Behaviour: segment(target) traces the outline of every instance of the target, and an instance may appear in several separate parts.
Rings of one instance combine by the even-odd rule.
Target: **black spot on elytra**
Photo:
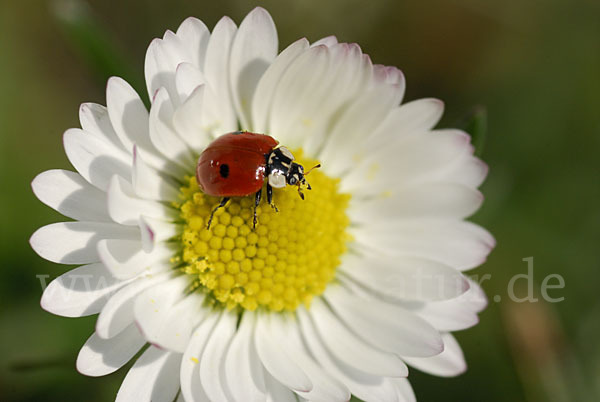
[[[222,164],[219,169],[221,177],[226,178],[229,176],[229,168],[228,164]]]

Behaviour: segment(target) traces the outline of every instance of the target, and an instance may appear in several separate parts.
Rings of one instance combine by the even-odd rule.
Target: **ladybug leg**
[[[211,224],[215,213],[218,209],[224,207],[226,204],[230,199],[229,197],[224,197],[219,204],[219,205],[212,210],[207,226],[207,230],[210,229]]]
[[[273,202],[273,189],[271,185],[267,183],[267,201],[270,206],[277,212],[279,212],[278,209]]]
[[[253,222],[253,229],[255,229],[257,222],[257,214],[256,212],[261,200],[262,192],[262,187],[255,195],[254,213]]]
[[[303,201],[305,198],[305,197],[300,184],[298,184],[298,188],[297,190],[300,197]],[[311,184],[306,183],[306,190],[310,190],[312,189],[310,185]],[[305,182],[301,183],[304,184]]]

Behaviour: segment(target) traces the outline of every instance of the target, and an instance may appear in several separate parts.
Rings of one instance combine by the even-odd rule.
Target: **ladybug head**
[[[296,185],[300,186],[301,184],[305,184],[306,181],[304,177],[304,170],[303,166],[297,163],[292,162],[286,176],[286,181],[288,185]]]
[[[319,164],[315,166],[305,173],[302,165],[296,163],[292,163],[287,176],[287,185],[296,185],[298,188],[298,192],[301,198],[304,200],[304,195],[302,191],[305,186],[307,190],[311,190],[311,186],[306,181],[305,176],[311,171],[315,168],[321,167]]]
[[[305,185],[307,190],[311,190],[311,186],[307,183],[305,178],[312,170],[316,168],[320,168],[321,164],[317,164],[305,173],[303,166],[293,162],[288,174],[288,185],[298,185],[298,192],[301,198],[304,199],[304,195],[302,192],[302,190]]]
[[[293,161],[294,157],[290,151],[284,147],[279,147],[272,151],[268,159],[268,166],[267,171],[269,172],[268,177],[269,185],[275,188],[284,188],[286,185],[297,186],[299,194],[303,200],[305,198],[301,190],[305,185],[308,190],[312,189],[306,181],[305,177],[310,171],[305,173],[303,166]],[[317,165],[310,170],[321,166]]]

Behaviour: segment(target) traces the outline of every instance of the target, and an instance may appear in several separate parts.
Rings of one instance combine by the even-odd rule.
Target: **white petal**
[[[152,101],[159,88],[165,88],[172,97],[178,102],[177,91],[175,81],[175,74],[177,66],[183,62],[190,62],[189,55],[180,39],[171,31],[166,31],[162,39],[154,39],[150,44],[146,53],[144,70],[149,97]]]
[[[265,381],[266,379],[267,397],[266,402],[298,402],[296,395],[288,388],[278,381],[272,376],[270,374],[266,373]]]
[[[479,191],[461,184],[438,182],[436,183],[423,183],[394,188],[389,194],[364,201],[359,199],[351,203],[348,212],[350,219],[354,222],[366,223],[384,220],[420,217],[435,217],[463,219],[473,214],[482,205],[483,197]]]
[[[266,397],[265,392],[265,387],[264,370],[254,347],[253,332],[254,332],[255,314],[250,312],[245,312],[241,318],[241,322],[229,347],[225,362],[225,371],[229,389],[230,389],[235,400],[260,401],[264,401]]]
[[[101,105],[93,103],[83,103],[80,107],[79,117],[81,126],[83,130],[98,137],[103,140],[106,140],[120,150],[126,151],[116,133],[111,123],[107,108]]]
[[[82,374],[95,377],[109,374],[114,372],[127,363],[139,351],[146,341],[134,324],[131,325],[111,339],[103,339],[94,333],[86,342],[80,351],[77,360],[76,366],[78,371]]]
[[[460,270],[470,269],[483,263],[491,250],[495,245],[495,240],[486,230],[470,222],[438,219],[416,219],[366,225],[351,231],[357,243],[362,244],[383,255],[392,256],[414,256],[437,261]]]
[[[328,137],[338,118],[365,87],[372,66],[365,61],[358,45],[339,44],[329,48],[322,45],[308,49],[292,62],[279,81],[273,98],[269,130],[283,143],[293,148],[301,147],[310,155],[316,155],[321,148],[324,140]]]
[[[352,368],[331,355],[328,350],[324,347],[323,342],[313,325],[306,310],[301,306],[297,311],[303,338],[315,359],[322,365],[324,369],[347,386],[353,395],[363,400],[373,400],[391,402],[398,402],[397,394],[390,383],[385,381],[382,377],[370,375],[358,370]]]
[[[141,233],[142,248],[147,253],[152,252],[159,243],[164,242],[172,238],[181,232],[181,225],[179,225],[144,216],[140,216],[139,225]]]
[[[168,160],[155,148],[150,139],[149,132],[149,114],[145,106],[136,92],[128,83],[118,77],[114,77],[108,80],[107,91],[107,107],[112,124],[125,149],[131,154],[135,145],[139,154],[151,165],[156,168],[175,177],[182,177],[186,172],[179,167]],[[127,162],[130,163],[130,157]]]
[[[228,383],[225,377],[225,371],[224,364],[228,346],[236,330],[237,314],[230,312],[224,312],[215,327],[207,343],[200,360],[200,378],[202,387],[211,401],[226,401],[231,400],[231,393],[228,387]]]
[[[323,45],[330,47],[338,43],[337,37],[333,35],[330,35],[314,42],[311,46],[312,47]]]
[[[424,98],[401,105],[401,113],[398,117],[402,117],[403,124],[400,128],[404,131],[409,132],[409,131],[418,132],[432,129],[438,123],[442,116],[444,111],[444,103],[438,99],[432,98]]]
[[[173,353],[150,346],[142,355],[128,372],[119,390],[116,398],[116,402],[128,402],[132,401],[147,402],[173,402],[179,389],[179,367],[181,360],[181,354]]]
[[[51,282],[44,291],[41,301],[42,308],[54,314],[67,317],[79,317],[99,313],[112,294],[127,283],[112,277],[107,269],[101,264],[96,263],[76,268],[60,276]]]
[[[471,309],[475,312],[479,313],[485,309],[488,304],[488,300],[486,295],[480,284],[471,279],[467,278],[469,282],[470,286],[469,291],[464,294],[459,300],[463,302]]]
[[[467,134],[459,130],[436,130],[432,134],[441,134],[449,140],[455,137],[456,141],[452,141],[447,150],[450,150],[453,146],[458,145],[457,149],[453,151],[455,157],[448,157],[445,162],[441,167],[435,163],[427,166],[425,171],[420,175],[414,178],[414,181],[418,181],[441,182],[445,181],[462,185],[472,188],[477,188],[484,180],[488,170],[487,165],[477,158],[473,156],[474,148]],[[461,138],[466,140],[463,146],[460,146]],[[416,152],[420,152],[417,148]]]
[[[439,331],[455,331],[465,329],[473,326],[479,322],[477,314],[468,308],[456,298],[454,299],[436,302],[422,303],[408,303],[403,306],[428,322]]]
[[[312,383],[306,374],[290,356],[287,349],[283,347],[283,340],[273,336],[273,328],[278,324],[271,320],[271,315],[260,315],[257,320],[256,332],[254,338],[256,349],[265,369],[280,382],[287,387],[293,390],[304,392],[310,391],[313,387]]]
[[[199,295],[192,295],[185,297],[191,282],[188,275],[182,275],[171,280],[160,283],[145,290],[136,297],[134,308],[134,313],[137,324],[147,340],[159,347],[183,353],[188,340],[194,327],[202,318],[204,314],[201,305],[203,298]]]
[[[416,402],[416,397],[410,383],[407,379],[403,378],[388,379],[395,387],[398,394],[399,402]]]
[[[191,64],[198,67],[203,66],[205,57],[206,49],[210,35],[209,31],[205,24],[199,19],[192,17],[187,17],[177,29],[176,34],[184,45],[188,50]]]
[[[142,276],[136,279],[113,295],[101,311],[96,323],[96,332],[98,336],[105,339],[112,338],[127,327],[134,322],[134,301],[136,296],[147,288],[157,283],[167,280],[172,276],[172,272],[166,272],[162,274]]]
[[[205,63],[203,71],[211,93],[215,95],[213,101],[218,111],[210,121],[205,121],[204,124],[211,127],[214,135],[231,132],[237,130],[237,118],[233,106],[229,78],[229,63],[231,47],[237,28],[234,22],[229,17],[223,17],[216,25],[211,35],[207,47]]]
[[[265,378],[267,390],[267,398],[266,402],[299,402],[295,395],[291,390],[281,383],[274,378],[269,373],[265,373]]]
[[[302,339],[300,329],[296,320],[287,316],[279,315],[274,315],[272,319],[278,321],[277,325],[272,326],[277,333],[273,334],[281,339],[286,339],[286,347],[295,361],[309,377],[314,387],[308,392],[302,392],[296,391],[298,395],[307,400],[314,401],[325,401],[329,402],[334,401],[348,401],[351,395],[347,387],[333,375],[329,373],[311,357],[310,353]]]
[[[44,172],[40,174],[33,180],[32,185],[33,191],[40,201],[66,216],[75,220],[92,221],[110,221],[106,204],[106,194],[89,184],[83,177],[76,173],[69,171],[56,169]]]
[[[180,373],[181,391],[187,401],[209,401],[201,384],[199,371],[200,369],[200,359],[205,349],[208,340],[220,315],[217,311],[213,314],[209,314],[205,320],[199,325],[192,335],[188,344],[181,363]]]
[[[334,312],[365,341],[383,350],[401,355],[414,356],[432,356],[440,353],[443,349],[443,344],[439,333],[426,322],[410,312],[379,300],[363,298],[356,294],[351,293],[341,286],[329,286],[325,293],[325,298],[329,301]]]
[[[450,377],[459,375],[466,371],[467,367],[461,347],[452,335],[448,333],[443,335],[444,351],[440,354],[436,356],[426,358],[402,357],[407,363],[421,371],[434,375],[444,377]]]
[[[464,185],[473,188],[479,187],[483,182],[489,170],[488,166],[478,158],[472,155],[472,152],[466,154],[451,165],[444,171],[440,173],[439,180],[446,180],[450,182]]]
[[[478,284],[471,280],[469,280],[470,287],[468,291],[456,298],[442,301],[422,303],[405,303],[404,307],[412,311],[419,316],[427,321],[437,329],[444,332],[461,330],[473,326],[479,322],[478,314],[487,304],[487,300],[483,291]]]
[[[211,140],[208,133],[214,129],[210,126],[213,122],[211,115],[211,110],[213,116],[218,115],[218,110],[212,101],[217,99],[210,93],[210,89],[206,85],[202,85],[195,88],[194,90],[182,105],[174,112],[173,119],[173,126],[181,138],[195,151],[199,153],[208,145]]]
[[[330,59],[330,67],[326,74],[321,79],[321,85],[319,101],[312,100],[317,108],[313,110],[314,115],[309,119],[309,130],[303,147],[309,155],[315,155],[320,152],[325,141],[330,138],[330,132],[337,124],[340,116],[346,116],[344,120],[355,118],[348,109],[361,107],[355,105],[357,98],[360,103],[364,103],[364,96],[369,91],[379,91],[382,87],[381,85],[373,86],[373,66],[369,57],[363,54],[360,48],[357,44],[340,43],[328,48]],[[392,91],[401,96],[403,90],[398,88]],[[367,133],[371,131],[373,127],[368,127]],[[355,144],[358,149],[364,145]],[[386,89],[392,88],[386,84]],[[360,109],[358,113],[365,113]],[[327,166],[332,165],[328,161]]]
[[[328,349],[337,359],[354,368],[369,374],[387,377],[406,377],[408,374],[408,369],[404,363],[396,356],[392,354],[384,352],[377,348],[371,346],[354,335],[327,307],[320,298],[315,298],[312,303],[310,313],[318,332],[321,334],[321,338]]]
[[[132,152],[134,143],[150,152],[155,152],[148,138],[148,111],[140,98],[131,85],[121,78],[117,77],[111,77],[108,81],[106,90],[107,108],[111,123],[115,132],[125,148],[128,152]]]
[[[175,81],[178,93],[181,100],[184,102],[197,87],[206,83],[206,80],[201,70],[193,64],[184,62],[179,64],[177,67],[175,75]]]
[[[115,175],[125,178],[129,178],[130,174],[129,159],[125,152],[121,151],[111,144],[102,140],[95,136],[78,129],[69,129],[64,133],[63,140],[66,154],[70,162],[81,175],[90,183],[101,190],[106,191],[111,177]]]
[[[150,98],[154,97],[158,89],[162,87],[166,89],[170,95],[174,105],[178,106],[183,99],[178,96],[178,90],[176,80],[176,68],[182,63],[188,63],[200,69],[205,60],[209,35],[208,30],[201,21],[194,18],[187,18],[174,34],[171,30],[166,31],[162,39],[155,39],[150,45],[147,52],[145,62],[145,69],[146,81]]]
[[[406,84],[404,75],[401,70],[393,66],[375,65],[373,67],[373,72],[375,79],[375,85],[397,85],[402,87],[402,92],[404,92]]]
[[[345,256],[341,266],[341,270],[355,280],[376,292],[392,297],[397,300],[407,299],[428,301],[452,299],[465,293],[469,288],[469,283],[463,275],[455,269],[442,263],[423,258],[405,257],[387,258],[371,253],[366,253],[364,257],[351,254]]]
[[[379,124],[369,140],[369,147],[368,151],[393,144],[400,140],[408,138],[430,130],[438,123],[442,116],[444,109],[444,104],[439,100],[431,98],[425,98],[406,103],[394,109],[380,125]]]
[[[432,132],[427,132],[407,139],[393,146],[387,145],[366,154],[347,175],[342,178],[340,191],[361,195],[380,195],[386,193],[393,193],[395,188],[413,183],[440,181],[446,169],[465,155],[472,153],[472,147],[469,135],[459,130],[440,130]]]
[[[398,85],[389,85],[379,85],[358,97],[339,119],[325,141],[324,148],[320,154],[319,158],[327,163],[323,167],[330,176],[339,176],[353,165],[353,160],[347,156],[359,149],[363,148],[362,144],[366,141],[368,132],[380,123],[400,101],[403,95],[404,88]]]
[[[142,199],[137,197],[131,184],[119,176],[113,176],[108,189],[108,210],[111,217],[114,221],[124,225],[137,225],[141,215],[161,219],[169,219],[175,216],[175,211],[158,202]]]
[[[199,322],[205,318],[205,316],[214,313],[202,307],[205,297],[201,294],[196,292],[191,294],[184,299],[177,303],[170,309],[168,314],[165,318],[163,327],[156,333],[156,344],[167,349],[183,353],[185,350],[190,339],[192,332]]]
[[[117,224],[94,222],[76,222],[55,223],[40,228],[31,236],[30,241],[31,246],[41,257],[53,262],[65,264],[82,264],[100,261],[97,251],[97,243],[103,239],[131,239],[139,237],[139,230],[135,228],[129,228]]]
[[[168,262],[174,251],[166,244],[162,243],[150,253],[146,253],[143,249],[141,240],[125,240],[103,239],[98,242],[97,251],[100,259],[114,277],[121,279],[129,279],[136,276],[152,266],[155,266],[155,272],[159,271],[156,267],[159,263],[163,263],[167,267],[169,266]]]
[[[156,94],[150,111],[149,122],[149,130],[150,138],[154,146],[169,160],[179,165],[184,169],[195,166],[195,160],[184,141],[178,136],[173,125],[173,119],[174,107],[168,92],[165,88],[160,88]]]
[[[284,72],[297,57],[305,50],[309,47],[308,41],[304,38],[293,43],[280,53],[275,60],[264,73],[258,84],[252,100],[252,115],[253,131],[260,133],[268,133],[268,126],[269,116],[275,90]]]
[[[134,146],[132,172],[131,178],[134,192],[138,196],[142,198],[161,201],[171,201],[176,200],[179,192],[177,186],[172,178],[164,175],[146,163],[137,151],[137,146]]]
[[[307,50],[297,57],[284,72],[275,90],[271,104],[270,118],[268,128],[270,133],[276,137],[281,142],[292,148],[300,148],[311,135],[306,133],[308,129],[314,130],[317,124],[314,120],[315,116],[320,117],[324,116],[317,113],[321,104],[315,99],[323,99],[325,92],[328,88],[326,82],[330,61],[330,55],[325,46],[318,46]]]
[[[248,14],[240,25],[232,45],[230,59],[230,67],[231,89],[234,103],[242,128],[252,128],[251,115],[253,95],[260,78],[276,57],[278,48],[278,40],[275,25],[269,13],[261,7],[257,7]]]

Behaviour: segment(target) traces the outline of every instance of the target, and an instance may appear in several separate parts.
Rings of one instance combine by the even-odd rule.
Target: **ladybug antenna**
[[[318,164],[314,166],[305,173],[304,172],[304,176],[308,175],[309,173],[315,169],[320,168],[321,166],[320,162],[319,164]]]
[[[321,167],[321,165],[320,163],[314,166],[305,173],[304,172],[304,177],[305,177],[313,170]],[[312,189],[309,183],[303,178],[302,183],[302,184],[306,184],[307,188],[306,186],[307,191]],[[304,197],[300,190],[300,186],[298,189],[302,199],[304,199]]]

